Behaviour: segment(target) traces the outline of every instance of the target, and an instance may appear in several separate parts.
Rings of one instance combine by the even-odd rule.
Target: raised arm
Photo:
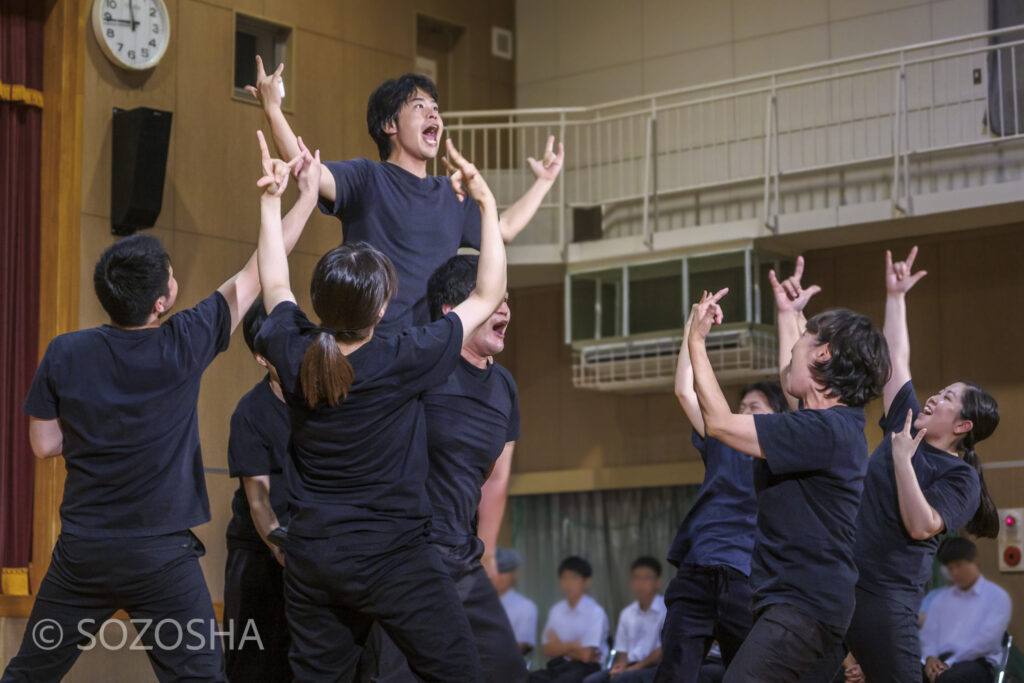
[[[694,375],[688,348],[688,340],[692,322],[698,306],[694,304],[684,326],[683,339],[679,353],[675,378],[675,394],[682,408],[693,428],[703,439],[705,435],[705,427],[698,400],[694,387]]]
[[[515,441],[506,442],[504,449],[495,463],[489,476],[482,486],[481,497],[477,513],[477,524],[478,536],[484,544],[484,551],[481,561],[493,583],[498,574],[495,555],[499,533],[507,501],[507,492]]]
[[[929,504],[922,490],[912,463],[912,459],[927,431],[923,429],[918,432],[916,438],[911,435],[913,412],[908,410],[907,418],[902,432],[895,432],[891,435],[893,463],[899,508],[904,527],[913,539],[920,541],[933,537],[944,529],[944,522],[938,511]]]
[[[905,261],[893,263],[891,251],[886,250],[886,274],[885,278],[887,295],[883,330],[890,352],[891,375],[883,390],[884,410],[887,415],[893,401],[902,386],[911,379],[910,364],[910,343],[906,317],[906,294],[927,272],[910,273],[919,248],[914,245]]]
[[[451,174],[452,187],[461,201],[465,201],[467,193],[478,203],[481,213],[481,242],[476,285],[469,297],[453,309],[462,322],[464,334],[463,343],[469,340],[479,326],[488,320],[504,299],[507,287],[507,279],[505,247],[499,231],[495,199],[488,186],[474,165],[462,157],[451,140],[447,139],[447,149],[450,159],[443,159]]]
[[[283,61],[272,74],[267,75],[261,57],[256,55],[257,77],[256,85],[246,86],[245,90],[260,102],[270,127],[274,144],[279,156],[288,159],[293,159],[301,153],[299,140],[291,128],[283,112],[281,90],[283,83],[282,75],[284,67]],[[319,195],[333,203],[336,197],[336,186],[332,174],[328,173],[319,178]]]
[[[546,195],[553,185],[562,167],[564,159],[564,144],[559,142],[557,156],[554,152],[554,135],[548,135],[545,152],[541,162],[529,156],[527,160],[535,177],[535,182],[524,195],[501,214],[499,224],[502,238],[506,244],[510,243],[532,219]]]
[[[737,450],[756,457],[764,457],[759,444],[753,416],[733,414],[714,374],[705,346],[706,337],[713,325],[723,323],[723,313],[717,302],[729,292],[726,287],[713,295],[705,291],[694,314],[688,341],[690,356],[693,368],[695,388],[707,435],[716,439]]]
[[[316,205],[315,180],[319,171],[319,163],[313,164],[302,155],[287,163],[270,158],[262,132],[257,131],[262,155],[262,163],[265,175],[257,184],[265,189],[261,201],[261,215],[266,218],[268,212],[276,215],[277,229],[285,256],[294,248],[309,217]],[[221,285],[218,289],[227,301],[231,314],[231,331],[236,328],[242,317],[260,293],[261,285],[257,261],[257,254],[255,251],[241,271]],[[300,196],[282,224],[280,216],[280,196],[286,186],[289,173],[294,169],[300,169]]]
[[[798,256],[796,263],[794,274],[780,283],[774,270],[769,271],[769,278],[774,292],[777,314],[777,321],[779,348],[779,367],[781,384],[784,390],[786,385],[784,374],[787,373],[792,359],[792,349],[805,330],[807,323],[802,311],[810,299],[822,289],[816,285],[804,289],[801,284],[804,267],[804,257]],[[786,397],[792,408],[797,408],[798,400],[787,393]]]

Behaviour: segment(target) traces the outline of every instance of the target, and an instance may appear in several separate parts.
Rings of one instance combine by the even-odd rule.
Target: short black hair
[[[159,239],[146,234],[136,234],[117,241],[104,251],[97,262],[94,271],[94,290],[102,306],[114,324],[123,327],[140,327],[146,323],[158,298],[169,295],[170,258]]]
[[[262,297],[258,297],[246,312],[243,318],[242,325],[242,331],[244,340],[251,353],[257,353],[254,345],[255,339],[268,315],[263,303]]]
[[[371,94],[367,106],[367,120],[368,132],[377,145],[381,161],[387,160],[391,152],[391,142],[388,135],[383,129],[385,125],[396,121],[402,106],[411,99],[417,90],[422,90],[437,102],[439,98],[436,86],[430,78],[421,74],[409,73],[397,78],[385,81]]]
[[[639,568],[646,568],[650,569],[659,577],[662,575],[662,567],[660,562],[652,556],[642,556],[634,560],[631,566],[631,572]]]
[[[941,564],[947,565],[953,562],[962,560],[973,561],[977,556],[977,547],[973,542],[965,537],[954,536],[948,537],[941,543],[937,552],[937,556]]]
[[[787,400],[779,382],[775,381],[761,381],[745,386],[742,390],[740,400],[742,401],[748,394],[756,391],[762,393],[768,401],[769,405],[774,413],[782,413],[790,410],[790,406]]]
[[[880,395],[891,373],[888,347],[884,336],[867,317],[846,309],[836,309],[817,314],[807,321],[806,330],[816,335],[819,344],[828,344],[832,356],[827,360],[813,363],[811,371],[815,381],[826,389],[826,396],[839,399],[840,403],[853,407],[861,407]]]
[[[470,255],[455,255],[436,270],[429,279],[427,287],[427,298],[431,319],[435,321],[443,317],[443,305],[454,307],[466,300],[476,285],[478,262],[478,257]]]
[[[592,567],[588,561],[581,557],[573,555],[567,557],[560,562],[558,569],[559,578],[565,571],[570,571],[575,573],[586,579],[592,577]]]

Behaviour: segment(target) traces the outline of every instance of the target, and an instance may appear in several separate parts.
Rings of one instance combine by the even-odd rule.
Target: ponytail
[[[334,331],[322,327],[316,335],[313,342],[307,349],[301,361],[299,377],[304,397],[310,409],[314,410],[322,405],[333,406],[346,396],[354,381],[354,371],[348,359],[338,346]]]
[[[980,460],[974,449],[976,443],[989,437],[998,425],[1000,417],[997,402],[983,387],[970,382],[963,382],[965,389],[961,397],[962,408],[960,418],[972,421],[972,429],[963,436],[957,447],[964,461],[976,470],[980,486],[980,496],[979,505],[973,517],[966,526],[966,531],[974,536],[996,538],[1000,528],[999,514],[996,506],[988,491],[984,477]]]
[[[1000,527],[998,510],[988,491],[982,469],[981,463],[975,451],[971,448],[963,452],[963,459],[965,463],[969,464],[977,471],[980,487],[980,496],[979,505],[973,517],[966,525],[967,532],[978,537],[997,538]]]

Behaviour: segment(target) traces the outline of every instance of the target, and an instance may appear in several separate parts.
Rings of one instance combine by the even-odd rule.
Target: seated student
[[[565,598],[551,608],[543,631],[542,642],[542,652],[549,660],[545,669],[532,673],[530,678],[531,682],[553,683],[581,683],[586,676],[599,671],[607,654],[608,620],[604,609],[586,593],[590,585],[592,573],[591,564],[579,556],[569,556],[560,563],[558,570],[560,588]]]
[[[536,604],[515,589],[521,558],[517,551],[507,548],[498,548],[495,554],[498,573],[494,580],[501,602],[511,624],[521,652],[524,656],[532,651],[536,644],[538,613]]]
[[[459,171],[450,178],[456,193],[470,193],[483,213],[481,248],[475,289],[465,301],[434,323],[380,338],[373,333],[397,287],[395,270],[385,254],[365,243],[346,243],[327,252],[315,266],[309,291],[320,325],[313,324],[295,302],[286,255],[282,245],[279,213],[264,201],[258,247],[260,281],[269,316],[257,336],[256,349],[276,368],[290,412],[292,433],[287,472],[290,511],[285,576],[286,611],[292,639],[290,662],[296,681],[352,680],[371,624],[376,620],[407,658],[411,670],[423,680],[443,682],[482,681],[480,660],[458,592],[436,549],[427,542],[432,511],[425,487],[429,459],[421,393],[445,380],[455,370],[463,346],[502,303],[506,290],[505,250],[498,231],[496,201],[476,168],[462,157],[449,140],[448,151]],[[319,166],[319,154],[306,162]]]
[[[276,370],[254,348],[255,338],[267,316],[262,300],[258,299],[247,311],[242,324],[243,337],[256,362],[267,370],[267,375],[240,400],[231,418],[228,451],[229,475],[240,480],[232,502],[232,517],[227,528],[227,559],[225,573],[223,622],[237,629],[244,629],[251,623],[260,636],[227,650],[225,657],[227,677],[233,683],[262,679],[280,681],[292,679],[288,661],[289,636],[285,613],[283,578],[284,552],[275,542],[275,534],[282,534],[288,522],[287,491],[283,473],[290,435],[289,416]]]
[[[61,530],[31,613],[20,650],[7,666],[3,682],[61,680],[100,628],[119,608],[154,625],[138,634],[158,680],[224,680],[224,660],[213,611],[210,595],[198,559],[205,549],[190,529],[211,520],[200,448],[197,407],[202,374],[218,354],[227,349],[230,335],[260,291],[255,253],[241,270],[200,303],[164,319],[176,303],[178,285],[170,257],[157,238],[139,233],[108,246],[96,264],[93,279],[96,294],[111,323],[61,335],[51,341],[37,371],[23,409],[30,415],[30,442],[39,459],[64,455],[67,473],[60,512]],[[309,173],[303,170],[299,176],[300,197],[284,221],[282,251],[291,251],[315,205],[315,191],[309,192]],[[278,205],[291,168],[300,162],[271,162],[267,157],[264,170],[277,179],[274,195],[266,200]],[[39,628],[53,638],[54,647],[33,637]]]
[[[949,573],[952,585],[940,590],[930,605],[920,636],[923,679],[926,683],[992,683],[994,675],[993,667],[999,664],[1003,636],[1009,623],[1012,609],[1010,597],[1004,589],[989,581],[981,574],[977,559],[977,549],[974,543],[964,537],[951,537],[944,541],[936,555]]]
[[[758,493],[758,516],[751,576],[755,624],[727,670],[726,682],[756,680],[797,681],[814,663],[839,646],[852,617],[857,574],[853,551],[855,522],[868,463],[863,406],[880,394],[889,374],[888,352],[884,336],[866,317],[847,310],[828,310],[803,323],[802,309],[819,288],[800,286],[804,260],[798,257],[795,274],[782,284],[770,272],[778,314],[781,384],[788,395],[799,400],[799,410],[779,414],[733,415],[714,375],[704,341],[714,324],[722,324],[723,314],[717,302],[729,291],[725,288],[712,296],[705,292],[694,318],[688,342],[697,393],[707,435],[755,458],[755,486]]]
[[[666,615],[665,599],[658,592],[661,586],[661,563],[653,557],[644,556],[636,559],[631,566],[631,588],[638,599],[621,611],[614,640],[615,658],[610,670],[597,672],[586,677],[583,683],[605,683],[611,679],[618,683],[649,683],[653,681],[657,666],[661,658],[661,631]]]

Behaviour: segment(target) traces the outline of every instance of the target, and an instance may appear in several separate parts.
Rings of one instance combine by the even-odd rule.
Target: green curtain
[[[565,556],[579,555],[590,561],[594,571],[590,593],[608,614],[612,636],[619,612],[634,599],[629,588],[629,566],[640,555],[652,555],[663,562],[663,587],[675,575],[675,569],[664,560],[671,542],[679,526],[696,499],[699,485],[522,496],[511,497],[510,518],[512,529],[512,544],[524,557],[519,573],[518,590],[538,605],[538,630],[543,629],[549,608],[562,598],[557,581],[557,566]],[[534,668],[544,665],[538,646],[533,658]],[[539,646],[543,634],[537,633]]]

